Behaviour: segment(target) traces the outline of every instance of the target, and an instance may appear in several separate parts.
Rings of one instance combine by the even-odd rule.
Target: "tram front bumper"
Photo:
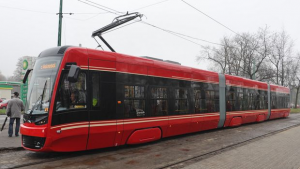
[[[22,146],[26,149],[33,151],[43,151],[44,146],[46,141],[46,126],[44,127],[39,126],[35,126],[32,124],[22,124],[20,128],[20,132],[22,135]]]

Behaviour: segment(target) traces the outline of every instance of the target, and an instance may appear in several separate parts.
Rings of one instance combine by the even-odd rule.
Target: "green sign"
[[[26,83],[21,85],[20,96],[21,99],[24,103],[25,105],[27,97],[28,83],[28,79]],[[24,59],[23,61],[22,70],[23,68],[22,73],[22,75],[24,75],[29,66],[28,60],[26,59]]]
[[[25,104],[26,104],[27,94],[28,82],[27,80],[25,84],[22,83],[21,85],[21,89],[20,98],[23,102]]]
[[[23,70],[26,70],[28,67],[28,62],[29,61],[25,60],[23,62]]]

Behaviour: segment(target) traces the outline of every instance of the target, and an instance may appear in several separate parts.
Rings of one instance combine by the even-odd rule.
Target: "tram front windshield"
[[[40,58],[36,61],[31,78],[29,84],[28,90],[27,101],[25,112],[25,113],[33,115],[36,114],[47,114],[49,108],[51,97],[52,92],[58,69],[59,66],[61,61],[61,57],[43,57],[45,58]]]

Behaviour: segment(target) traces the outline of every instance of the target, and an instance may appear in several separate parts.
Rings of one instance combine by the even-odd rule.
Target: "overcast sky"
[[[96,48],[97,44],[91,36],[92,32],[110,23],[117,15],[105,11],[87,4],[87,3],[95,5],[99,4],[121,12],[139,12],[144,15],[142,20],[158,27],[212,42],[219,43],[221,38],[225,36],[234,36],[235,34],[203,14],[204,13],[226,26],[235,32],[240,33],[247,32],[252,33],[256,32],[258,28],[268,26],[271,31],[279,32],[284,29],[291,37],[294,41],[295,45],[295,52],[299,52],[300,42],[300,12],[299,8],[300,4],[300,0],[184,0],[186,3],[181,0],[79,0],[63,0],[63,13],[75,13],[71,15],[64,14],[62,33],[62,45],[72,45],[77,46],[81,43],[83,47]],[[0,71],[6,76],[11,76],[16,68],[16,64],[19,58],[23,56],[37,56],[45,49],[57,46],[58,19],[59,5],[59,0],[0,0]],[[200,53],[201,45],[213,45],[202,41],[193,41],[199,44],[193,43],[145,24],[138,22],[104,35],[104,37],[117,52],[137,56],[150,56],[179,62],[183,65],[197,68],[206,69],[208,63],[196,63],[196,57]],[[200,12],[187,5],[187,3],[197,8]],[[104,50],[109,50],[103,44]]]

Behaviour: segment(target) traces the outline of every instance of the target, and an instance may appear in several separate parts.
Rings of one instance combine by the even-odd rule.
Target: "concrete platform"
[[[300,127],[296,127],[279,133],[248,144],[228,151],[222,153],[200,161],[183,168],[190,169],[241,169],[251,169],[255,168],[260,169],[299,169],[300,167]]]
[[[8,137],[9,117],[3,130],[0,134],[0,151],[3,150],[17,149],[21,149],[22,147],[21,142],[22,144],[21,137],[20,133],[19,132],[19,137],[15,137],[14,134],[12,137]],[[5,119],[6,115],[0,115],[0,130],[1,128],[3,123]],[[21,124],[23,123],[21,118]],[[15,127],[15,122],[14,124],[14,129]]]

